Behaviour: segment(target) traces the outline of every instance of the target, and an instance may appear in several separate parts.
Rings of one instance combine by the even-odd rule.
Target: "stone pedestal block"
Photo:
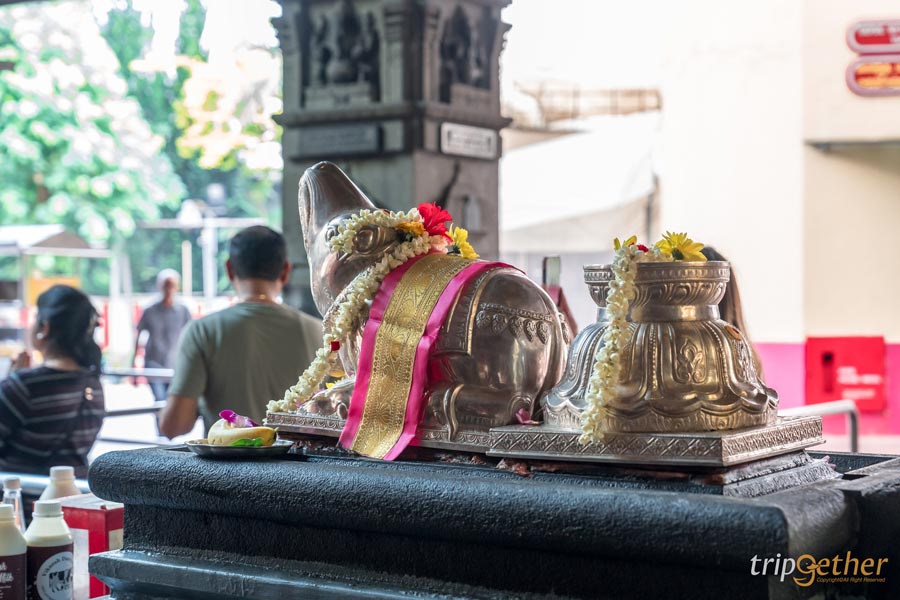
[[[149,449],[105,454],[93,464],[89,480],[97,496],[126,503],[125,549],[91,558],[91,571],[111,586],[114,598],[173,598],[410,597],[755,598],[794,598],[826,593],[839,597],[896,597],[900,590],[896,541],[900,528],[900,460],[854,455],[834,462],[854,468],[841,479],[825,480],[750,499],[668,491],[666,485],[630,484],[627,477],[542,473],[526,478],[493,468],[435,463],[389,463],[349,458],[291,457],[275,461],[208,461],[182,450]],[[751,574],[751,559],[799,556],[831,557],[848,551],[859,557],[888,557],[890,568],[884,583],[798,586],[787,578]]]

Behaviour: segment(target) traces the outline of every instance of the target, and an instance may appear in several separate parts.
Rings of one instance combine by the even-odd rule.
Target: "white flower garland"
[[[602,435],[602,418],[605,404],[616,395],[616,388],[621,372],[621,356],[631,339],[631,329],[627,319],[631,300],[635,298],[634,282],[637,274],[638,263],[647,261],[660,262],[673,260],[663,254],[655,246],[646,250],[636,245],[627,243],[618,248],[611,269],[614,277],[609,286],[606,306],[609,324],[603,334],[594,359],[594,364],[586,395],[587,406],[582,415],[582,434],[579,440],[582,444],[599,441]]]
[[[432,236],[425,234],[400,243],[377,263],[361,273],[339,294],[325,318],[323,324],[323,346],[317,350],[315,359],[300,377],[297,383],[286,391],[283,400],[269,402],[266,409],[271,412],[293,412],[316,393],[328,370],[328,361],[333,351],[331,343],[343,341],[352,331],[354,322],[374,297],[384,279],[390,271],[413,258],[427,253],[434,249],[445,248],[447,242],[444,236]],[[422,222],[422,218],[417,208],[406,212],[396,212],[364,210],[350,217],[339,227],[338,232],[329,242],[333,251],[354,252],[354,239],[361,228],[368,226],[378,226],[396,229],[401,223]]]

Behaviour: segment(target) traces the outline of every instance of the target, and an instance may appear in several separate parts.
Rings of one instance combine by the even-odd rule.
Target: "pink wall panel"
[[[805,344],[760,343],[756,345],[765,373],[766,384],[779,392],[779,408],[788,408],[805,405]],[[900,434],[900,344],[886,344],[885,349],[886,409],[880,414],[860,414],[860,434]],[[826,432],[841,433],[845,431],[845,417],[841,416],[825,417],[824,426]]]
[[[755,346],[762,362],[766,384],[779,393],[779,408],[790,408],[804,405],[805,387],[805,343],[792,344],[770,343],[762,343]]]

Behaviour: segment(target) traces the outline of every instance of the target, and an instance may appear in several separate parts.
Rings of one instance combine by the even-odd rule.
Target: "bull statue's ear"
[[[374,205],[340,168],[329,162],[320,162],[306,170],[299,183],[298,196],[298,205],[300,221],[306,243],[316,238],[320,232],[337,216],[344,213],[356,212],[362,209],[377,210]]]
[[[362,255],[369,255],[381,253],[389,246],[397,242],[398,238],[396,229],[372,225],[368,225],[361,228],[357,233],[354,240],[354,253]]]

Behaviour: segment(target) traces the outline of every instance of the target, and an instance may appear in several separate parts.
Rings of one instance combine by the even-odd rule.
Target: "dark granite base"
[[[826,591],[817,585],[807,588],[750,573],[750,558],[811,554],[820,558],[851,550],[858,556],[889,556],[892,569],[885,584],[827,587],[828,594],[888,598],[900,592],[896,538],[900,532],[900,469],[869,464],[867,473],[853,480],[824,480],[752,499],[610,487],[604,477],[540,473],[531,479],[487,468],[333,458],[250,462],[210,461],[179,451],[140,450],[105,454],[92,466],[91,485],[97,496],[126,503],[125,550],[92,558],[91,571],[110,585],[115,598],[183,597],[188,598],[396,597],[400,594],[419,597],[746,598],[802,598]]]
[[[802,450],[732,466],[631,465],[525,459],[500,458],[467,452],[459,452],[417,447],[406,448],[398,461],[368,461],[371,468],[394,469],[409,469],[409,463],[426,463],[432,469],[462,469],[469,474],[476,472],[483,477],[508,478],[511,474],[503,471],[513,471],[537,481],[621,488],[708,494],[749,498],[767,494],[822,480],[841,477],[833,463],[825,456],[814,458]],[[334,446],[331,440],[325,442],[314,436],[294,434],[290,436],[309,462],[325,461],[329,464],[353,465],[364,459]]]

